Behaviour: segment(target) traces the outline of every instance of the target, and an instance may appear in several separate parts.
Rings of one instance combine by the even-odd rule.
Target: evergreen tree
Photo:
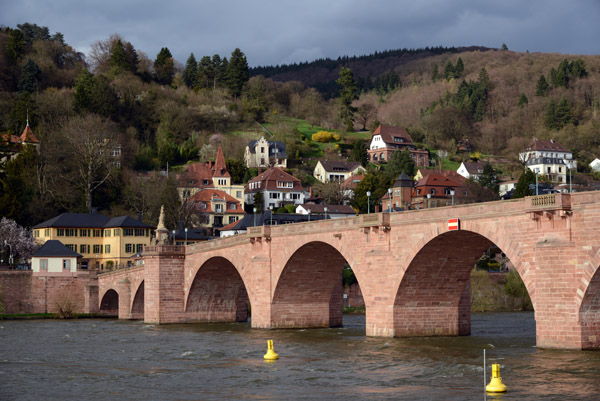
[[[434,63],[432,68],[431,77],[431,78],[433,82],[437,81],[438,78],[439,80],[439,74],[438,67],[437,63]]]
[[[559,65],[554,76],[553,85],[556,87],[563,87],[568,88],[570,71],[569,70],[569,64],[567,59],[563,59]]]
[[[519,107],[523,107],[528,104],[528,99],[525,93],[521,93],[520,97],[518,101],[518,105]]]
[[[195,80],[197,88],[212,88],[214,77],[214,71],[211,59],[208,55],[201,58],[198,64],[197,71],[197,75]]]
[[[186,62],[186,66],[183,72],[182,76],[185,83],[188,88],[192,88],[195,87],[197,75],[198,75],[198,65],[193,53],[191,53]]]
[[[478,182],[482,186],[491,190],[498,196],[499,184],[499,180],[498,178],[499,172],[495,169],[488,163],[485,163],[483,170],[479,177]]]
[[[536,96],[546,96],[547,93],[549,88],[549,85],[544,75],[542,74],[538,80],[536,84]]]
[[[455,74],[455,68],[453,64],[450,60],[448,60],[444,68],[444,71],[443,76],[446,80],[450,80]]]
[[[556,83],[556,76],[557,72],[555,68],[553,67],[552,67],[549,72],[549,80],[553,87],[557,87],[558,86]]]
[[[18,85],[20,91],[26,91],[31,93],[35,92],[38,86],[38,82],[41,74],[41,70],[38,66],[33,60],[29,59],[27,63],[24,65]]]
[[[416,167],[409,150],[405,149],[406,150],[393,152],[389,158],[388,162],[385,168],[385,173],[387,177],[391,180],[393,180],[403,172],[407,174],[409,177],[413,177],[416,172]]]
[[[563,97],[558,104],[556,108],[555,116],[557,123],[559,129],[569,124],[573,124],[573,114],[571,110],[571,106],[567,99]]]
[[[582,78],[586,76],[587,76],[587,71],[586,71],[584,62],[582,59],[578,59],[572,64],[571,71],[571,75],[575,78]]]
[[[551,99],[547,107],[546,111],[545,124],[548,129],[553,130],[558,129],[559,127],[558,121],[556,117],[556,105],[555,100]]]
[[[117,71],[131,70],[127,58],[127,56],[124,45],[120,39],[112,44],[110,52],[110,60],[109,58],[111,68]]]
[[[154,65],[155,79],[160,83],[164,85],[170,85],[173,79],[175,73],[174,66],[174,60],[171,53],[167,47],[162,47],[157,56]]]
[[[232,96],[236,98],[241,95],[243,86],[249,79],[249,69],[245,54],[237,47],[232,53],[228,64],[227,73],[227,82],[229,91]]]
[[[530,190],[530,184],[535,185],[536,179],[535,173],[528,168],[525,168],[525,171],[520,177],[515,188],[515,190],[512,197],[513,199],[520,198],[533,195],[533,191]]]
[[[76,80],[74,99],[74,110],[79,113],[81,113],[87,110],[91,107],[93,100],[92,96],[92,92],[95,80],[94,76],[88,70],[84,69],[79,75]]]
[[[218,54],[214,54],[212,60],[211,59],[213,73],[213,77],[212,84],[213,88],[222,87],[226,85],[228,77],[227,75],[228,73],[229,63],[226,57],[222,59]]]
[[[490,81],[489,75],[486,70],[483,66],[479,73],[478,78],[478,82],[484,86],[486,91],[489,89],[489,85]]]
[[[455,69],[454,77],[457,78],[459,78],[462,74],[464,70],[464,64],[462,58],[459,57],[456,64]]]
[[[501,47],[501,50],[506,51],[508,50],[508,48],[506,44],[504,42]]]
[[[367,152],[368,146],[366,142],[361,140],[356,140],[353,145],[352,151],[349,158],[350,161],[360,162],[364,168],[368,163],[368,154]]]
[[[351,105],[353,101],[358,98],[358,85],[354,79],[352,71],[349,68],[343,67],[340,70],[338,79],[336,81],[340,88],[340,96],[339,100],[340,104],[340,117],[345,125],[345,129],[351,132],[355,129],[353,127],[354,121],[354,113],[356,112],[356,108]]]

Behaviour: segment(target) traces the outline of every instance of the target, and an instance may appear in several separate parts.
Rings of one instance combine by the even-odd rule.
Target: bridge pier
[[[118,319],[130,319],[131,311],[130,312],[131,304],[131,284],[129,279],[126,277],[119,281],[118,285],[119,289],[118,292],[119,296],[118,311]]]
[[[184,307],[185,303],[184,290],[184,276],[185,246],[149,246],[144,249],[144,322],[157,324],[174,323],[184,322]]]

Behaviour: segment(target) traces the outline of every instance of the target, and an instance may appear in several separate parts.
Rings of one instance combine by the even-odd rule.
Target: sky
[[[218,54],[227,58],[236,47],[245,52],[250,67],[287,64],[329,57],[362,55],[384,50],[433,46],[484,46],[498,48],[504,43],[513,51],[550,52],[569,54],[600,54],[600,0],[360,0],[305,0],[299,1],[277,0],[172,0],[166,1],[114,0],[0,0],[0,25],[12,27],[25,22],[49,27],[51,33],[62,32],[68,44],[87,55],[92,44],[117,33],[153,60],[162,47],[168,47],[177,61],[184,63],[192,52],[198,61],[202,56]]]

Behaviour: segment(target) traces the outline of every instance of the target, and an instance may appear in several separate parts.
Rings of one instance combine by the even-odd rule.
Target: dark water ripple
[[[483,400],[483,348],[487,349],[488,363],[501,363],[501,374],[509,390],[506,394],[487,398],[497,400],[600,400],[600,352],[543,350],[535,348],[535,322],[531,313],[473,314],[471,336],[428,338],[369,338],[364,336],[364,316],[344,316],[344,328],[309,330],[252,330],[248,324],[206,324],[153,326],[138,322],[110,320],[36,321],[0,321],[0,400],[362,400]],[[268,339],[273,339],[281,360],[269,364],[262,359]]]

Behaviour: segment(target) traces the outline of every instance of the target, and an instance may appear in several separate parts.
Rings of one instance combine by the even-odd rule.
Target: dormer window
[[[435,195],[436,191],[433,187],[431,190],[430,188],[430,193],[431,195]]]
[[[404,143],[404,138],[402,137],[394,137],[394,142],[400,143]]]

